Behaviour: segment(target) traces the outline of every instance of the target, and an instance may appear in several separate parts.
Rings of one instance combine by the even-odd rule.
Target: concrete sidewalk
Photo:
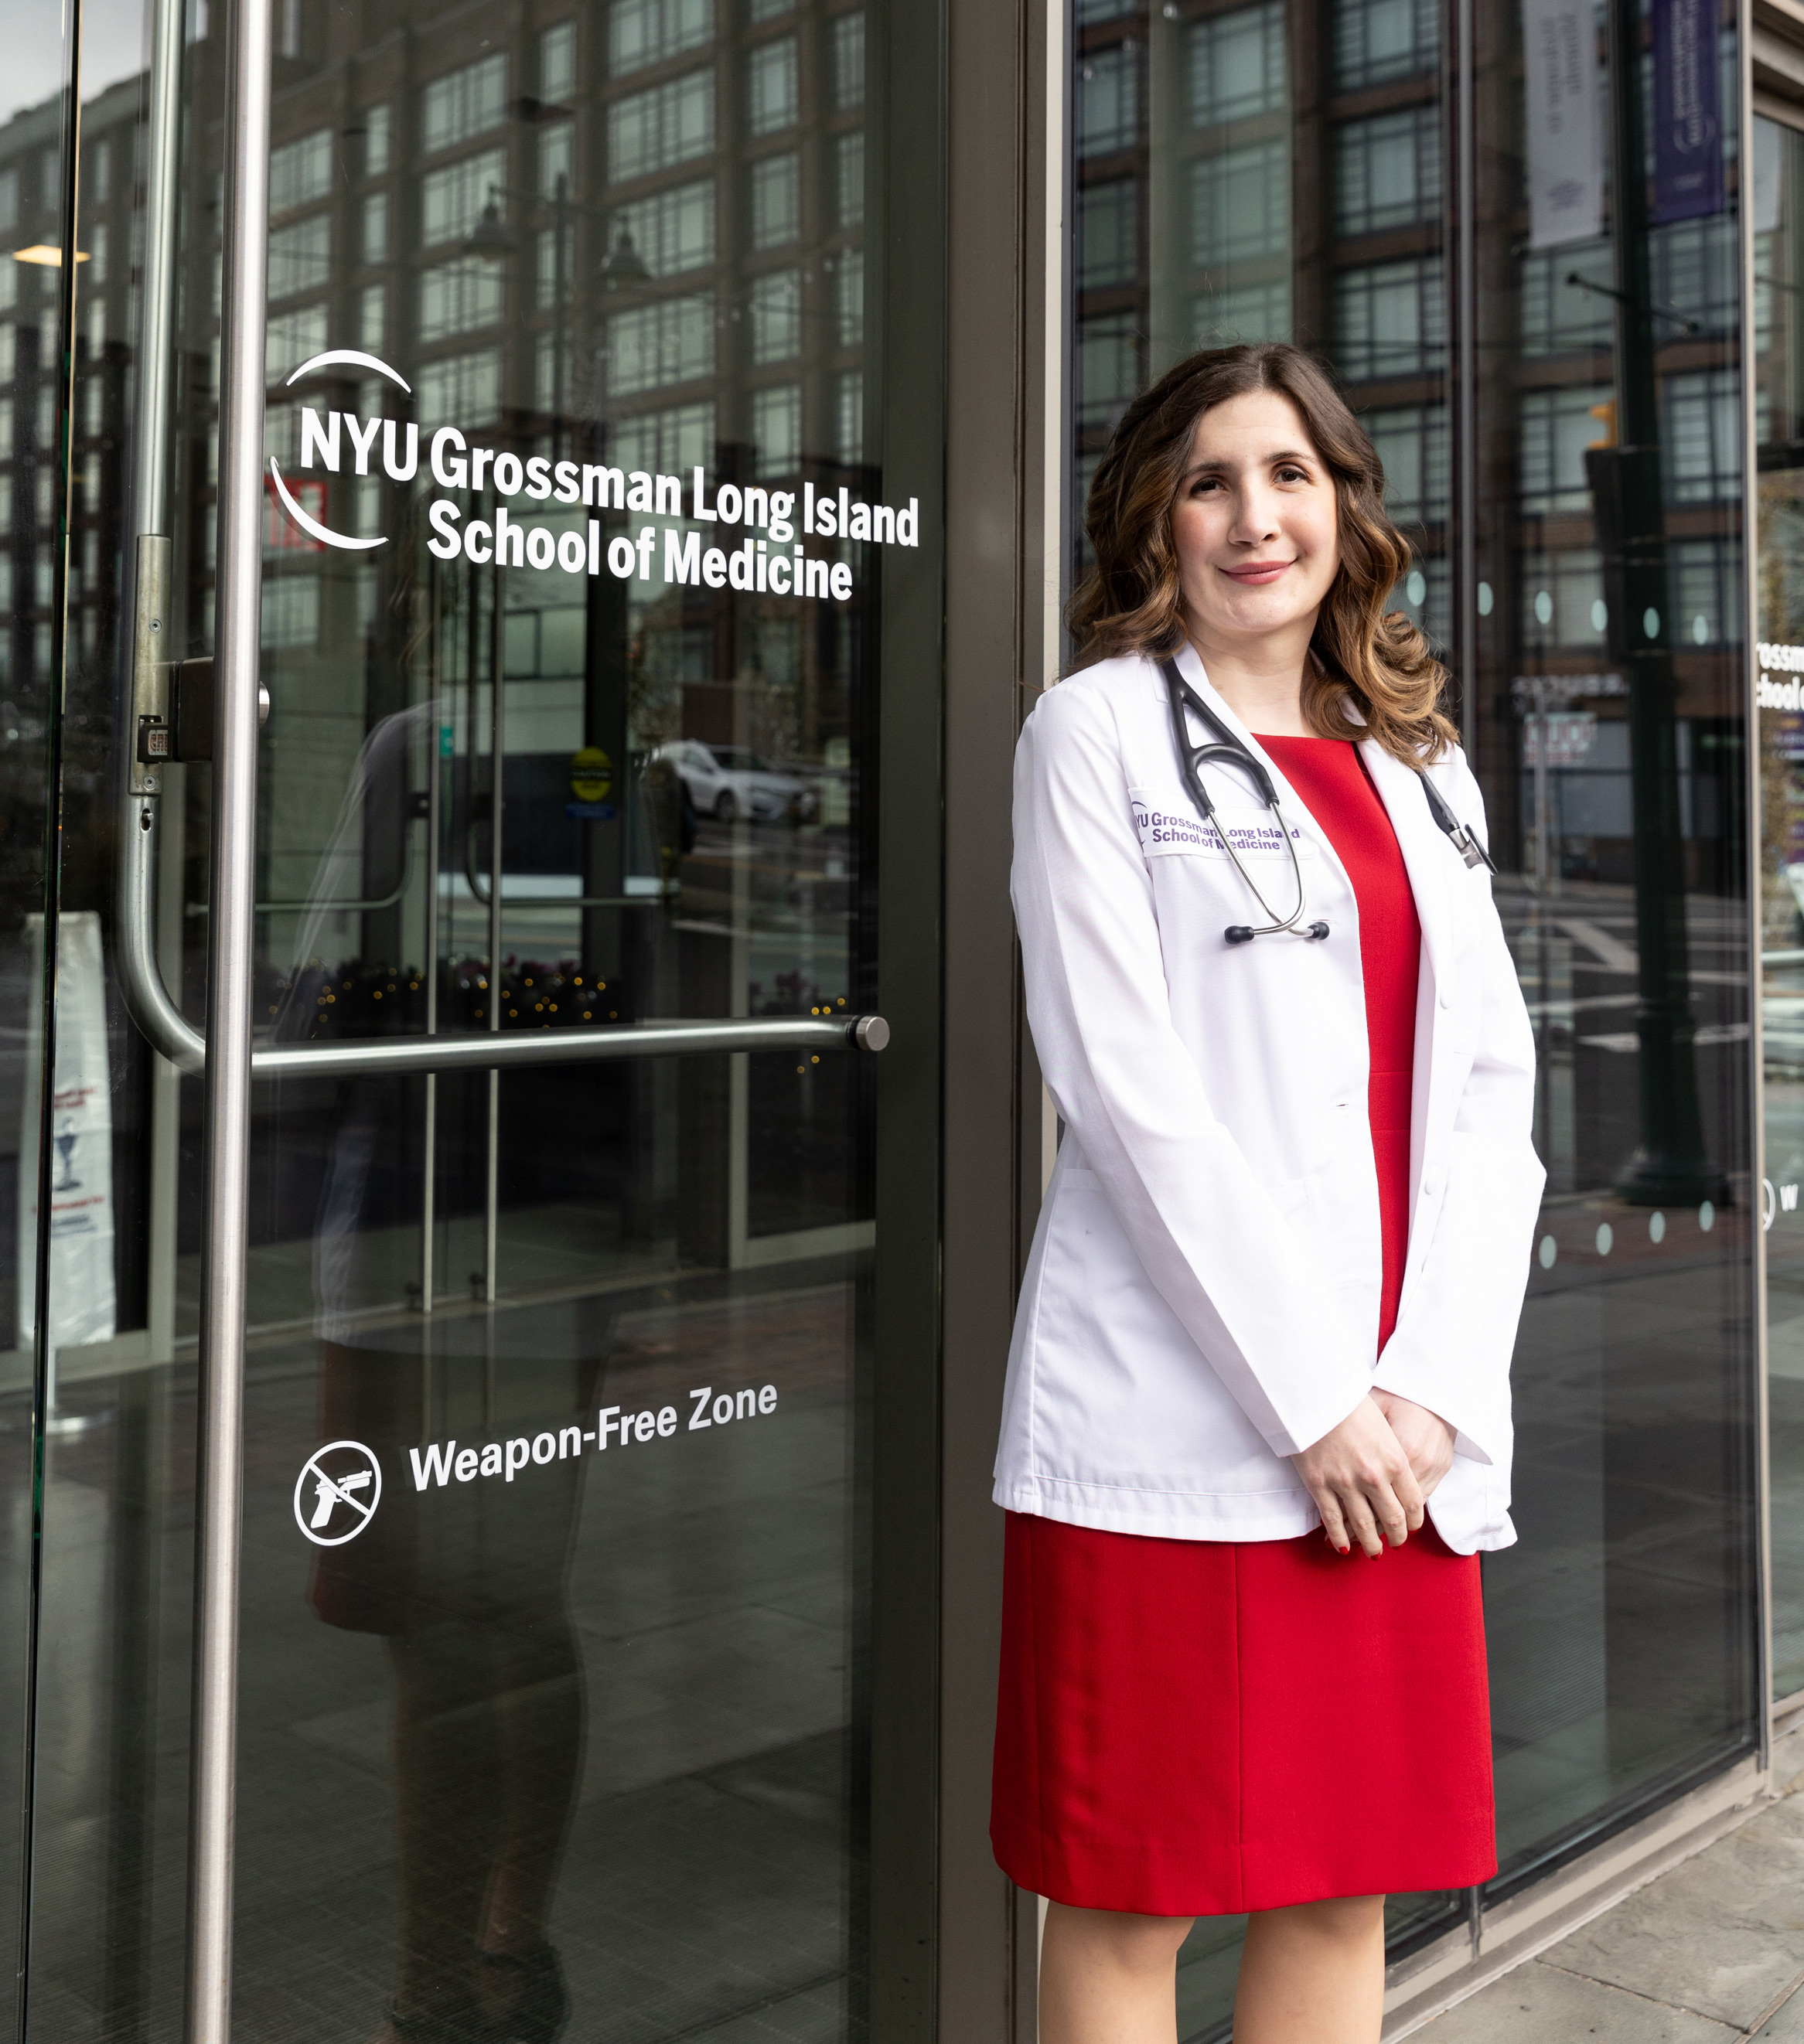
[[[1412,2034],[1429,2044],[1804,2044],[1804,1795],[1795,1781],[1790,1793],[1578,1930]]]

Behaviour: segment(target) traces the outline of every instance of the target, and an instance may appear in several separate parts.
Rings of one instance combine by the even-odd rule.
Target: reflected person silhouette
[[[394,1988],[383,2035],[437,2044],[551,2044],[568,2019],[569,1996],[547,1924],[583,1769],[583,1675],[567,1596],[568,1562],[583,1481],[581,1450],[487,1477],[479,1473],[483,1446],[566,1437],[586,1411],[611,1336],[611,1312],[584,1300],[510,1308],[455,1304],[428,1318],[398,1308],[403,1270],[417,1251],[419,1082],[372,1077],[304,1090],[312,1144],[285,1143],[285,1154],[316,1160],[313,1274],[322,1440],[355,1439],[371,1450],[383,1470],[383,1505],[363,1535],[317,1554],[308,1596],[323,1623],[385,1639],[393,1681],[392,1747],[398,1898]],[[365,743],[297,938],[293,987],[278,1019],[278,1034],[300,1036],[314,1028],[316,969],[333,957],[337,978],[367,977],[368,959],[346,963],[356,919],[331,905],[359,896],[365,826],[379,805],[404,798],[417,740],[437,730],[437,705],[429,703],[382,721]],[[440,1185],[447,1207],[480,1200],[480,1155],[462,1172],[453,1150]],[[453,1462],[456,1450],[474,1448],[465,1477]]]

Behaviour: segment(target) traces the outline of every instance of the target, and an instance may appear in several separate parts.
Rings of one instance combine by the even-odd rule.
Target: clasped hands
[[[1375,1389],[1330,1431],[1291,1459],[1318,1508],[1325,1537],[1339,1554],[1348,1554],[1355,1541],[1371,1558],[1381,1556],[1386,1544],[1399,1548],[1424,1523],[1425,1503],[1450,1467],[1454,1451],[1454,1431],[1440,1416],[1408,1399]]]

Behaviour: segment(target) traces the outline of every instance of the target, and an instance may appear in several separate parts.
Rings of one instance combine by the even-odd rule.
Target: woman
[[[1495,1871],[1479,1552],[1510,1543],[1509,1365],[1543,1174],[1530,1143],[1533,1037],[1487,882],[1479,793],[1437,701],[1445,678],[1416,628],[1384,607],[1409,554],[1384,513],[1376,453],[1322,370],[1294,348],[1269,344],[1196,355],[1130,407],[1094,477],[1087,518],[1097,564],[1071,606],[1080,667],[1034,709],[1017,755],[1014,888],[1035,1045],[1065,1130],[1029,1266],[1010,1361],[995,1494],[1009,1514],[993,1837],[1004,1870],[1049,1901],[1040,1973],[1042,2044],[1171,2044],[1175,1954],[1196,1915],[1249,1913],[1236,2006],[1236,2044],[1374,2044],[1380,2030],[1385,1893],[1464,1887]],[[1191,747],[1226,743],[1187,776],[1173,717]],[[1282,828],[1258,791],[1248,752],[1271,774]]]

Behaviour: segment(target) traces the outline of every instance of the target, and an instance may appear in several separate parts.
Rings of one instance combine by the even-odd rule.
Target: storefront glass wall
[[[1762,1209],[1766,1227],[1768,1395],[1771,1450],[1772,1690],[1776,1699],[1804,1689],[1804,1238],[1798,1201],[1804,1163],[1804,932],[1798,889],[1804,873],[1804,713],[1800,708],[1804,640],[1804,334],[1800,327],[1800,292],[1804,290],[1804,137],[1792,117],[1754,119],[1753,221],[1759,534],[1756,586],[1761,844],[1760,941],[1765,1171]]]
[[[890,235],[933,246],[937,180],[883,178],[889,147],[937,158],[931,92],[891,117],[887,12],[863,0],[623,0],[479,10],[278,1],[270,203],[255,1018],[267,1048],[708,1020],[842,1020],[878,1005],[877,747],[887,645],[937,642],[940,426],[929,394],[907,417],[874,345]],[[237,1828],[237,2007],[246,2034],[379,2034],[387,2009],[434,2037],[852,2036],[870,2023],[871,1712],[875,1070],[839,1044],[256,1084],[252,1111],[251,1280]],[[157,114],[157,7],[77,40],[0,125],[0,783],[6,791],[0,1122],[18,1166],[0,1278],[20,1334],[3,1364],[0,1606],[11,1631],[0,1742],[13,1737],[31,1675],[31,1360],[52,1366],[29,1854],[33,2033],[67,2038],[174,2034],[181,2011],[202,1128],[199,1084],[153,1053],[128,1010],[121,939],[148,905],[150,952],[192,1028],[204,1016],[225,179],[224,10],[188,10],[171,131]],[[37,1085],[47,957],[58,1001],[52,1108]],[[47,942],[45,789],[63,797]],[[147,720],[133,667],[148,658],[172,691]],[[16,1862],[0,1853],[0,1920],[12,1937]],[[140,836],[153,861],[144,904],[127,878]],[[154,244],[167,232],[175,263],[160,302]],[[79,198],[64,130],[80,109]]]
[[[1683,1],[1457,10],[1428,0],[1077,1],[1075,16],[1071,571],[1082,567],[1081,503],[1090,473],[1127,400],[1192,348],[1271,337],[1296,339],[1331,362],[1385,462],[1389,505],[1415,552],[1394,601],[1445,651],[1488,810],[1499,901],[1536,1028],[1542,1071],[1537,1136],[1550,1178],[1516,1361],[1517,1548],[1486,1561],[1502,1866],[1495,1896],[1751,1747],[1756,1740],[1757,1613],[1742,513],[1740,223],[1734,17]],[[1186,1947],[1180,2034],[1214,2034],[1225,2016],[1237,1926],[1207,1923]],[[1394,1897],[1393,1950],[1435,1935],[1487,1896]],[[1702,148],[1668,147],[1675,94],[1696,114]],[[1629,203],[1616,206],[1616,163],[1629,165]]]

